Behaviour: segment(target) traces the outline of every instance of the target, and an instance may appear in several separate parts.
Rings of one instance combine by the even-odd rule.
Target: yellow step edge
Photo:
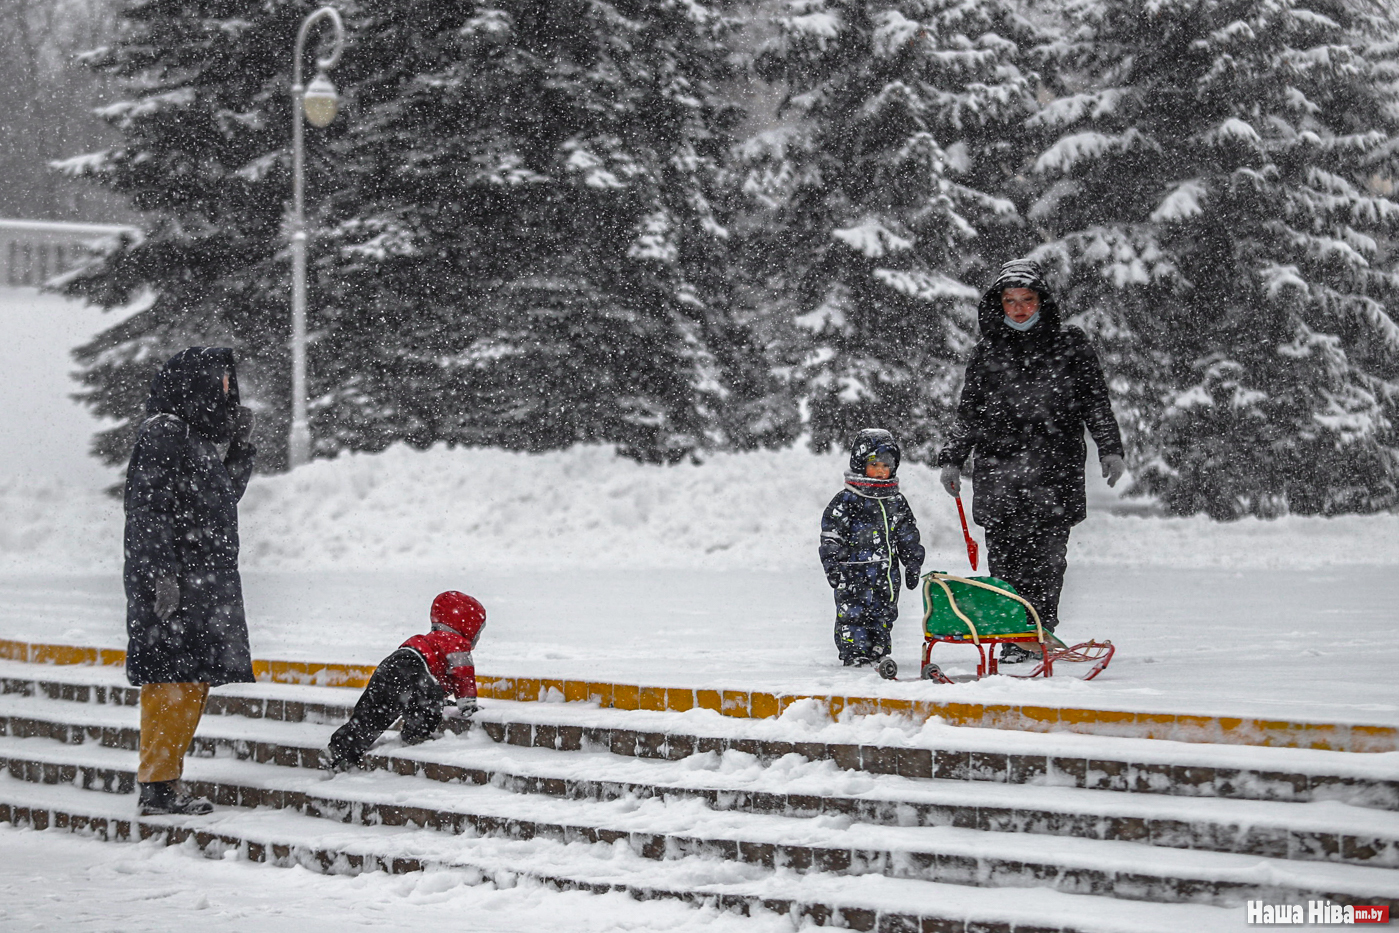
[[[813,699],[833,717],[848,709],[858,714],[888,713],[923,720],[938,718],[951,725],[1042,732],[1068,731],[1076,733],[1219,744],[1306,748],[1369,753],[1399,751],[1399,729],[1390,726],[1323,723],[1199,715],[845,696],[775,694],[761,691],[680,688],[561,679],[478,675],[478,689],[482,698],[535,702],[545,701],[594,702],[605,708],[683,712],[699,707],[737,718],[777,718],[794,702]],[[301,661],[253,660],[254,674],[262,682],[360,688],[366,684],[375,666]],[[113,649],[0,640],[0,659],[54,665],[122,666],[126,652]]]

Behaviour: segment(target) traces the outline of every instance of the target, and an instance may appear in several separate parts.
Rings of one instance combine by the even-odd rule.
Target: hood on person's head
[[[191,347],[173,356],[153,379],[146,407],[149,415],[168,414],[178,417],[207,439],[220,443],[230,439],[239,400],[234,354],[232,349],[221,347]],[[229,390],[225,397],[222,382],[225,372],[229,377]]]
[[[858,433],[851,446],[849,466],[850,472],[858,476],[864,476],[867,463],[873,458],[884,460],[890,464],[890,478],[896,476],[901,457],[901,453],[898,443],[889,431],[882,429],[865,428]]]
[[[1040,295],[1039,316],[1035,325],[1029,332],[1053,332],[1059,330],[1060,316],[1057,303],[1043,276],[1042,268],[1036,261],[1026,258],[1020,258],[1003,264],[994,282],[983,294],[978,307],[978,318],[981,335],[986,337],[1016,333],[1005,322],[1005,314],[1001,302],[1002,292],[1009,288],[1030,288]]]
[[[455,631],[474,644],[486,622],[486,609],[476,598],[458,591],[445,591],[437,596],[433,601],[430,612],[431,623],[434,629],[447,629]]]

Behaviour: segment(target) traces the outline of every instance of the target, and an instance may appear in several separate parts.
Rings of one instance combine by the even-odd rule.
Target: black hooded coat
[[[125,492],[124,582],[127,599],[127,677],[133,685],[170,682],[219,684],[254,681],[238,567],[239,545],[237,506],[252,473],[255,448],[233,435],[239,400],[233,352],[229,349],[193,347],[174,356],[154,379],[147,405],[148,417],[139,430],[127,473]],[[154,611],[155,580],[168,573],[179,582],[179,608],[163,621]],[[221,379],[229,374],[229,391],[225,397]],[[230,443],[225,456],[219,450],[220,443]]]
[[[973,518],[981,526],[1010,522],[1020,526],[1070,527],[1086,518],[1084,427],[1090,431],[1101,456],[1124,454],[1119,428],[1113,415],[1101,366],[1082,329],[1061,324],[1059,307],[1033,261],[1008,263],[978,304],[981,338],[969,359],[955,423],[936,463],[961,467],[974,452]],[[1002,290],[1013,287],[1030,287],[1040,294],[1039,320],[1023,333],[1007,326],[1001,302]]]

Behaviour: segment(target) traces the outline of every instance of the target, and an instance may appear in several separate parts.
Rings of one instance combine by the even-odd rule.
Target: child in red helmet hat
[[[418,744],[430,738],[441,725],[443,705],[447,696],[454,696],[460,713],[469,718],[476,710],[477,689],[471,652],[485,624],[486,612],[479,600],[458,591],[447,591],[436,596],[431,607],[431,631],[410,638],[378,665],[348,721],[332,735],[324,767],[333,771],[345,771],[360,765],[371,744],[399,717],[403,718],[402,739],[407,744]]]

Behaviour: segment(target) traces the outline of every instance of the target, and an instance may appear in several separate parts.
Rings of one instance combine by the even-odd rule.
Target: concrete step
[[[475,718],[491,737],[502,743],[569,750],[587,743],[623,756],[673,760],[704,752],[742,751],[766,762],[794,752],[812,761],[831,761],[844,770],[989,783],[1037,783],[1130,793],[1290,802],[1336,800],[1363,807],[1399,811],[1399,753],[1364,754],[1301,749],[1211,745],[1154,740],[927,725],[899,728],[889,716],[890,727],[880,730],[838,725],[805,731],[801,722],[724,720],[709,734],[696,730],[690,714],[589,709],[579,704],[491,702]],[[826,736],[843,731],[879,733],[881,742],[833,741]],[[889,733],[905,732],[903,744],[889,742]]]
[[[347,689],[278,684],[230,684],[217,688],[211,693],[205,715],[230,716],[292,722],[343,722],[350,714],[360,691]],[[48,699],[54,701],[132,707],[139,707],[140,688],[128,686],[120,669],[73,667],[43,669],[43,675],[33,675],[24,670],[36,666],[0,661],[0,695]]]
[[[557,890],[620,891],[639,899],[673,898],[694,905],[751,914],[768,911],[789,917],[794,926],[817,925],[883,933],[1082,933],[1221,933],[1243,929],[1243,910],[1195,904],[1156,904],[1068,894],[1041,888],[1019,890],[1010,898],[972,887],[914,881],[883,876],[785,872],[709,857],[657,862],[618,846],[566,844],[551,840],[425,833],[414,826],[333,825],[289,811],[221,810],[207,817],[133,818],[127,801],[67,788],[29,788],[0,777],[0,820],[37,828],[82,833],[98,841],[121,842],[141,839],[190,846],[211,857],[236,857],[272,865],[346,874],[375,870],[397,874],[428,869],[451,870],[507,887],[528,878]]]
[[[1156,740],[929,725],[877,730],[884,738],[877,742],[859,741],[861,729],[853,724],[817,725],[802,720],[738,720],[697,711],[685,714],[604,709],[581,703],[527,703],[487,700],[476,718],[492,737],[501,743],[568,750],[600,747],[625,757],[674,760],[705,752],[741,751],[768,763],[793,752],[813,761],[831,761],[844,770],[986,783],[1041,784],[1142,794],[1288,802],[1339,801],[1358,806],[1399,811],[1399,753],[1362,754],[1308,749],[1209,745]],[[210,696],[209,715],[230,718],[332,724],[346,719],[359,692],[342,688],[247,683],[219,688]],[[135,707],[140,692],[119,682],[120,672],[101,668],[43,668],[41,674],[28,674],[32,665],[3,664],[0,691],[10,696]],[[902,743],[891,743],[886,736],[901,732]]]
[[[441,832],[624,845],[645,858],[663,861],[700,856],[783,870],[886,875],[893,878],[984,887],[1049,887],[1064,892],[1120,899],[1238,906],[1251,899],[1275,902],[1321,899],[1341,903],[1399,905],[1399,873],[1385,869],[1161,848],[1138,843],[985,832],[974,829],[867,824],[850,818],[805,818],[711,809],[703,800],[628,799],[585,801],[523,796],[495,786],[454,787],[431,781],[381,774],[342,775],[327,781],[320,775],[228,759],[190,761],[186,779],[194,791],[224,806],[289,809],[325,819],[373,825],[412,825]],[[87,779],[88,769],[117,769],[122,755],[130,767],[130,754],[102,748],[67,749],[33,739],[4,741],[6,758],[33,762],[65,751],[68,759],[24,772],[41,780]],[[17,748],[22,745],[46,745],[49,751]]]
[[[408,748],[389,738],[366,761],[368,768],[438,781],[497,785],[515,792],[588,800],[616,799],[620,797],[699,799],[718,809],[797,816],[833,816],[882,825],[940,826],[998,832],[1064,836],[1288,859],[1399,867],[1399,814],[1358,808],[1333,801],[1306,804],[1137,795],[1040,784],[990,784],[884,775],[841,776],[832,762],[806,762],[796,755],[765,766],[741,752],[705,753],[680,761],[619,758],[586,743],[571,751],[448,740]],[[191,750],[197,756],[223,755],[269,764],[315,769],[333,725],[206,717]],[[135,710],[71,707],[13,696],[0,698],[0,727],[14,738],[48,738],[67,744],[91,742],[110,748],[136,750],[140,733],[129,725]],[[30,744],[27,759],[10,758],[11,774],[54,768],[61,762],[52,756],[40,764]],[[127,787],[127,777],[86,774],[82,786]],[[830,785],[853,782],[854,793],[829,794]]]

